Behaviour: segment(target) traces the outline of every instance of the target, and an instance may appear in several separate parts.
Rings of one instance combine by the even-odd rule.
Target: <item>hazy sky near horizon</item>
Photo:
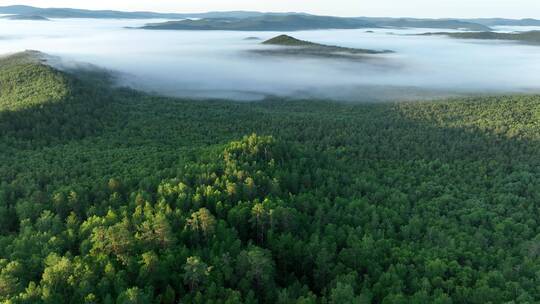
[[[304,12],[325,15],[350,16],[379,16],[402,17],[452,17],[459,18],[492,17],[519,18],[540,18],[540,0],[534,0],[225,0],[94,0],[90,1],[86,0],[0,0],[0,5],[9,5],[20,4],[44,7],[64,7],[94,9],[106,9],[130,11],[137,11],[141,10],[163,12],[196,12],[238,10],[250,10],[271,12]]]

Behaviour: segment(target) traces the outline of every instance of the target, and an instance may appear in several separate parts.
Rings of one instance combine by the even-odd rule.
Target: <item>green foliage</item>
[[[196,290],[200,285],[204,283],[206,278],[209,274],[212,268],[208,266],[208,265],[201,261],[199,257],[188,257],[186,263],[184,267],[184,280],[189,286],[192,292]]]
[[[63,74],[40,62],[43,58],[42,54],[32,51],[29,51],[11,56],[0,58],[0,69],[3,71],[0,74],[0,111],[9,111],[19,110],[30,107],[41,106],[51,103],[56,103],[65,99],[70,93],[69,81]]]
[[[12,56],[0,58],[0,127],[2,134],[9,142],[5,140],[0,143],[30,147],[36,147],[68,139],[78,139],[98,133],[111,117],[112,113],[105,111],[110,98],[102,92],[103,81],[93,81],[96,76],[107,80],[111,78],[100,72],[85,72],[75,77],[59,71],[44,63],[50,59],[44,54],[34,51],[27,51]],[[92,87],[83,83],[94,82]]]
[[[180,100],[152,96],[82,80],[35,62],[24,61],[0,70],[0,77],[9,83],[14,79],[31,89],[43,81],[40,72],[29,78],[26,71],[37,69],[58,76],[50,87],[66,87],[65,96],[52,101],[38,94],[27,102],[11,93],[1,96],[0,104],[7,104],[0,129],[0,302],[15,303],[505,303],[534,303],[540,301],[537,281],[540,270],[540,216],[537,203],[540,199],[540,96],[491,97],[419,103],[341,104],[328,102],[271,100],[255,103]],[[64,117],[56,124],[53,117]]]

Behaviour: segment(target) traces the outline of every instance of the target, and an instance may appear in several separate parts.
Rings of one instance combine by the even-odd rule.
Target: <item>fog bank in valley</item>
[[[406,35],[434,30],[373,29],[373,34],[364,30],[325,30],[288,33],[296,38],[332,45],[380,50],[394,50],[394,54],[374,55],[367,60],[349,60],[262,56],[248,51],[265,47],[256,40],[244,40],[250,36],[257,36],[264,40],[283,33],[252,33],[217,31],[150,31],[124,28],[162,20],[101,20],[65,19],[48,22],[0,20],[0,54],[35,49],[62,58],[64,66],[73,66],[80,61],[118,72],[120,84],[159,94],[187,97],[214,97],[252,100],[269,95],[300,97],[328,98],[356,101],[411,99],[468,94],[489,94],[523,92],[540,92],[540,47],[509,42],[456,40],[444,37]],[[500,28],[504,31],[517,29]]]

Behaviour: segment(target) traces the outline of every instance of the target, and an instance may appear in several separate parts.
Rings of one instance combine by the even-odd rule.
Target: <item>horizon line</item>
[[[213,10],[193,12],[160,11],[146,10],[135,10],[103,9],[75,8],[77,7],[45,7],[21,4],[13,4],[11,5],[0,5],[0,8],[13,7],[25,7],[41,9],[58,9],[81,10],[97,12],[103,11],[127,13],[143,13],[166,14],[180,14],[184,15],[197,14],[220,13],[228,13],[232,12],[249,13],[272,14],[301,14],[315,16],[345,18],[382,18],[405,19],[434,19],[438,20],[475,19],[481,20],[482,19],[496,19],[519,20],[525,20],[529,19],[536,20],[540,20],[540,17],[537,18],[533,17],[521,17],[517,18],[503,17],[420,17],[398,16],[393,17],[380,15],[374,16],[365,15],[357,16],[348,16],[332,15],[308,13],[304,12],[286,11],[268,11],[246,10]]]

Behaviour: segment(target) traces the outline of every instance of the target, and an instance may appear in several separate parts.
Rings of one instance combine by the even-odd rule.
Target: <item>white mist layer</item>
[[[484,94],[540,92],[540,47],[509,42],[462,40],[443,37],[405,35],[438,30],[371,29],[352,30],[322,30],[287,33],[297,38],[325,44],[380,50],[392,50],[397,53],[371,56],[370,60],[320,59],[309,58],[264,56],[248,52],[251,50],[265,48],[260,42],[282,33],[272,32],[191,31],[161,31],[130,29],[126,28],[164,20],[107,20],[85,19],[56,19],[52,21],[24,21],[0,20],[0,54],[10,53],[31,49],[61,57],[66,63],[85,62],[119,72],[121,84],[160,94],[185,97],[249,99],[257,99],[269,95],[293,97],[309,97],[367,101],[371,100],[410,99],[467,94]],[[252,36],[261,37],[260,41],[243,39]],[[519,30],[513,27],[497,29],[502,31]]]

